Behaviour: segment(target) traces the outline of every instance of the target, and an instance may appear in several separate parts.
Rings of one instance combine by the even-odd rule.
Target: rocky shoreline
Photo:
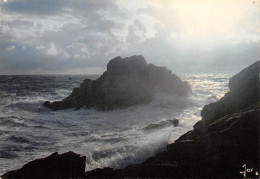
[[[206,105],[201,112],[202,120],[196,123],[193,130],[183,135],[173,143],[167,146],[167,150],[147,159],[142,163],[131,165],[123,169],[102,168],[84,173],[83,166],[85,167],[84,157],[78,155],[71,152],[59,155],[55,153],[46,158],[33,161],[27,164],[19,170],[9,172],[3,175],[2,178],[46,178],[47,173],[49,178],[199,178],[203,177],[207,178],[211,177],[226,178],[236,178],[249,177],[258,177],[259,171],[259,120],[260,115],[259,94],[259,73],[260,61],[258,61],[246,68],[230,79],[229,84],[230,91],[222,98],[217,102]],[[64,155],[71,159],[72,162],[65,162],[71,164],[69,168],[62,168],[63,165],[57,166],[56,161],[61,161]],[[251,170],[243,173],[243,167],[244,163]],[[77,171],[78,167],[82,170]],[[74,164],[73,160],[78,162]],[[45,161],[49,161],[48,165]],[[49,158],[53,160],[46,160]]]
[[[123,58],[117,57],[109,61],[107,65],[107,70],[97,80],[85,79],[79,88],[74,88],[72,93],[67,97],[60,101],[53,101],[55,102],[45,101],[44,106],[54,110],[59,110],[71,108],[79,109],[84,106],[88,108],[94,108],[98,110],[110,110],[128,107],[129,106],[139,104],[149,103],[157,92],[162,93],[166,93],[180,95],[188,95],[191,91],[191,87],[187,82],[183,82],[180,78],[164,67],[159,67],[152,64],[147,64],[143,56],[139,55],[140,56],[134,56]]]

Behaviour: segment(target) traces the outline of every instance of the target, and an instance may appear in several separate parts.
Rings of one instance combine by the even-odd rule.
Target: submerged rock
[[[1,176],[3,179],[28,178],[78,178],[83,177],[85,170],[85,166],[86,158],[85,156],[81,156],[73,152],[69,152],[61,154],[59,154],[56,152],[45,158],[35,160],[30,162],[25,165],[20,169],[19,170],[11,171]]]
[[[142,129],[145,132],[151,132],[157,130],[163,129],[164,128],[173,126],[176,127],[179,125],[179,120],[175,118],[173,119],[162,121],[158,123],[151,124],[147,126]]]
[[[43,105],[53,110],[58,110],[70,108],[78,108],[85,106],[88,108],[95,108],[99,110],[110,110],[127,107],[132,105],[146,103],[150,102],[155,94],[155,93],[160,92],[179,95],[187,95],[191,90],[190,86],[187,82],[183,82],[180,78],[164,67],[159,67],[152,64],[147,64],[143,56],[139,55],[140,56],[133,56],[125,58],[117,57],[109,61],[107,67],[107,71],[104,72],[101,77],[95,80],[86,79],[80,86],[80,88],[74,88],[73,92],[69,96],[62,100],[53,102],[46,101]]]

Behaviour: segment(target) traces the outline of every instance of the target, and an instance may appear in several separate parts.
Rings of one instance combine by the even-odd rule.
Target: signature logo
[[[258,172],[259,171],[254,171],[254,168],[247,168],[245,163],[242,167],[244,170],[240,171],[240,175],[241,173],[245,178],[247,175],[247,173],[254,173],[257,177],[259,175]]]

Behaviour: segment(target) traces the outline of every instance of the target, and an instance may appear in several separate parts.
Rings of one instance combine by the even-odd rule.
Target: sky
[[[203,73],[213,72],[217,73],[238,71],[260,59],[260,0],[136,0],[6,0],[0,0],[0,74],[99,74],[103,73],[109,60],[117,56],[126,57],[133,55],[143,55],[148,63],[152,63],[159,66],[164,66],[176,73]]]

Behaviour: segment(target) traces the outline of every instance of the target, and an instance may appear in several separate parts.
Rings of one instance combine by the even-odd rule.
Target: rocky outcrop
[[[229,84],[230,91],[222,98],[218,101],[214,103],[209,104],[204,107],[201,112],[202,119],[200,124],[206,126],[210,124],[217,119],[226,115],[238,112],[255,103],[259,101],[259,72],[260,62],[257,61],[230,79]],[[196,127],[199,127],[198,123]]]
[[[147,64],[143,56],[133,56],[126,58],[117,57],[109,61],[107,67],[107,71],[103,73],[101,77],[95,80],[86,79],[80,86],[80,88],[74,88],[73,93],[61,101],[56,101],[52,103],[47,100],[43,105],[50,108],[53,110],[57,110],[71,108],[78,108],[85,106],[88,108],[95,108],[99,110],[111,110],[125,107],[137,104],[147,103],[151,101],[155,93],[159,92],[180,95],[187,95],[191,90],[191,89],[187,82],[183,82],[180,78],[164,67],[159,67],[152,64]]]
[[[81,156],[72,152],[62,153],[64,154],[59,154],[56,152],[47,157],[42,159],[38,159],[28,163],[21,168],[21,169],[9,172],[0,177],[4,179],[29,178],[78,178],[82,178],[84,174],[85,170],[85,166],[86,158],[85,156]]]
[[[244,176],[239,172],[244,170],[242,167],[245,163],[251,171],[246,173],[246,177],[258,177],[259,171],[259,119],[260,115],[259,96],[259,61],[258,61],[231,78],[229,84],[230,90],[223,98],[216,102],[205,106],[202,111],[202,120],[194,125],[194,130],[188,132],[182,136],[172,144],[169,144],[166,151],[156,155],[139,164],[129,166],[124,169],[112,170],[113,169],[98,170],[86,173],[86,178],[199,178],[203,177],[232,178],[241,178]]]
[[[179,120],[175,118],[173,119],[171,119],[159,122],[160,123],[154,123],[147,126],[143,128],[142,127],[142,131],[146,133],[149,132],[153,132],[153,131],[162,129],[168,127],[173,127],[171,126],[177,127],[179,124]]]

